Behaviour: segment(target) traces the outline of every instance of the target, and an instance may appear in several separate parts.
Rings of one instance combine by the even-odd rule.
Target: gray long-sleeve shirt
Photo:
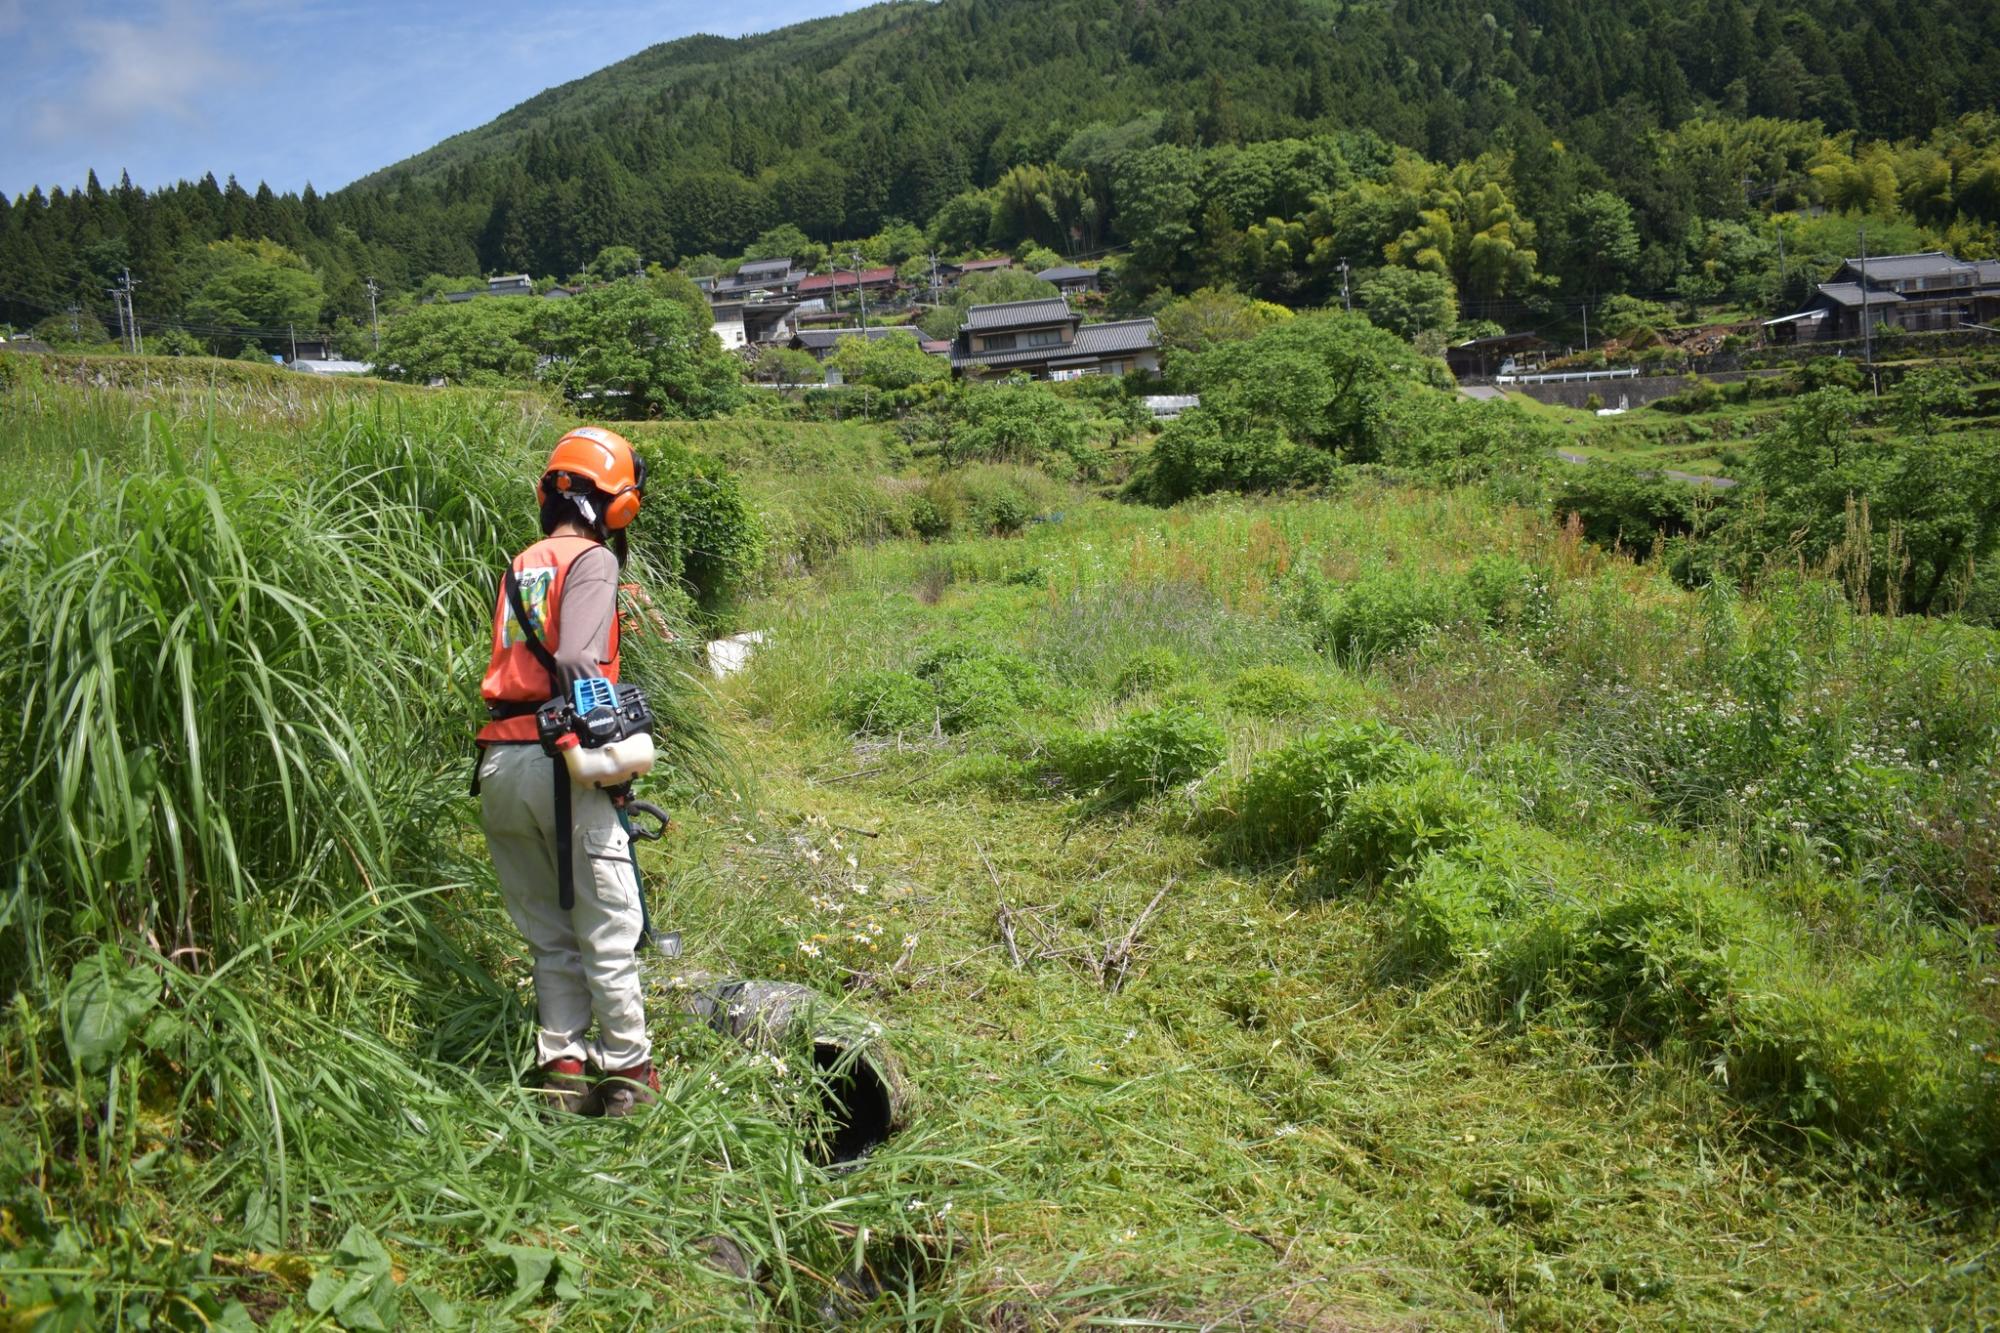
[[[616,618],[619,568],[616,556],[608,547],[598,546],[579,554],[567,569],[557,610],[558,644],[553,653],[565,694],[577,679],[600,677],[611,658],[612,633]]]

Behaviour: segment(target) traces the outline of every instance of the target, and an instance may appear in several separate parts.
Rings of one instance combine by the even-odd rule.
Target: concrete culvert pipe
[[[854,1162],[903,1126],[908,1107],[908,1083],[880,1025],[842,1007],[810,988],[796,983],[755,980],[719,980],[696,973],[683,976],[676,994],[683,1011],[750,1046],[776,1051],[797,1049],[809,1037],[815,1070],[828,1095],[823,1111],[833,1133],[826,1146],[830,1163]]]

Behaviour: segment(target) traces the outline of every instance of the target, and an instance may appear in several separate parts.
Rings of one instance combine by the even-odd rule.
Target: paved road
[[[1666,469],[1660,474],[1675,481],[1718,489],[1733,488],[1740,484],[1737,480],[1723,477]],[[1586,464],[1597,460],[1576,452],[1558,449],[1557,454],[1564,461],[1575,464]]]

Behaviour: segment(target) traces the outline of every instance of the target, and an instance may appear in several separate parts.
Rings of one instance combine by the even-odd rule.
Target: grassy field
[[[659,638],[635,637],[636,664],[672,718],[675,762],[652,783],[678,826],[645,860],[655,915],[687,934],[689,958],[649,965],[670,1096],[633,1123],[543,1124],[521,1086],[533,1034],[522,947],[498,907],[465,788],[467,726],[493,564],[532,524],[523,481],[560,424],[537,403],[452,394],[239,404],[189,379],[172,388],[33,381],[4,391],[0,424],[41,466],[5,480],[8,586],[29,590],[0,624],[0,678],[14,704],[0,975],[11,998],[0,1045],[0,1318],[13,1327],[863,1328],[1982,1327],[2000,1320],[1992,1191],[1999,1184],[2000,636],[1944,622],[1858,617],[1822,583],[1696,594],[1485,493],[1360,484],[1336,498],[1118,506],[1021,468],[915,475],[888,436],[845,425],[654,428],[729,468],[767,543],[756,573],[680,635],[758,628],[770,637],[745,673],[713,683]],[[908,1126],[860,1163],[824,1167],[809,1054],[752,1052],[670,1014],[691,970],[809,982],[884,1026],[915,1089]],[[945,507],[958,521],[928,542],[911,525]],[[642,578],[687,565],[657,551]]]

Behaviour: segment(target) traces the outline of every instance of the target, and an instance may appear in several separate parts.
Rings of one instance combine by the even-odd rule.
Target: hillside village
[[[965,306],[963,319],[947,337],[933,337],[916,323],[973,274],[1027,274],[1013,259],[1002,256],[937,263],[911,277],[888,265],[812,273],[788,257],[743,261],[731,271],[694,280],[709,306],[711,332],[723,348],[737,354],[754,380],[759,358],[782,349],[826,364],[844,338],[876,341],[904,332],[963,379],[1016,375],[1058,381],[1086,376],[1161,376],[1161,348],[1157,318],[1105,318],[1103,270],[1069,264],[1032,273],[1058,296]],[[1832,356],[1872,353],[1872,342],[1909,333],[1992,335],[2000,321],[2000,260],[1963,261],[1943,251],[1844,259],[1796,313],[1671,331],[1652,347],[1611,345],[1600,367],[1576,369],[1577,348],[1561,348],[1533,331],[1487,334],[1443,344],[1441,353],[1460,382],[1534,393],[1545,387],[1623,378],[1621,401],[1639,405],[1675,391],[1687,375],[1735,371],[1755,352],[1791,348]],[[289,337],[289,353],[272,358],[304,374],[368,374],[373,362],[338,356],[330,334],[318,329]],[[515,274],[490,277],[484,287],[445,292],[430,299],[454,305],[489,297],[571,298],[589,284],[585,278],[564,285]],[[23,335],[15,350],[42,350],[48,344]],[[827,368],[815,382],[839,386],[840,372]]]

